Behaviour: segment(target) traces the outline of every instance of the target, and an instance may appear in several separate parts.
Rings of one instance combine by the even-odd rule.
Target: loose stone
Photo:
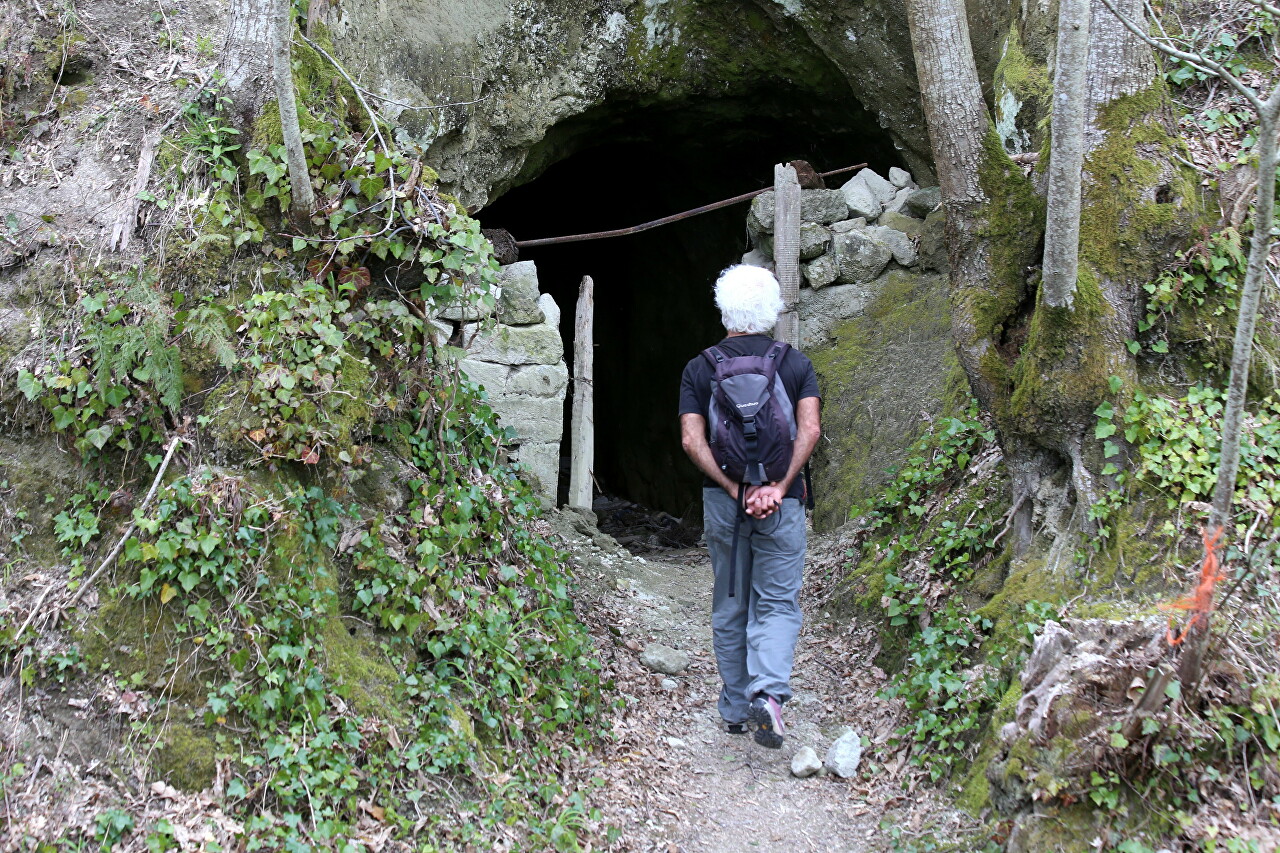
[[[815,222],[805,221],[800,225],[800,237],[799,256],[801,260],[808,261],[818,257],[828,250],[831,239],[831,232],[825,227]]]
[[[688,668],[690,661],[689,657],[686,653],[662,644],[655,644],[648,645],[641,654],[639,659],[641,664],[653,671],[669,675],[675,675],[683,672]]]
[[[862,757],[862,749],[860,736],[851,729],[847,730],[832,744],[827,753],[823,766],[830,772],[843,778],[850,778],[856,774]]]
[[[855,179],[860,179],[875,196],[882,205],[891,202],[898,191],[897,187],[873,170],[865,169],[856,174]]]
[[[846,233],[850,231],[865,229],[867,225],[867,221],[865,217],[858,216],[854,218],[834,223],[829,227],[833,233]]]
[[[855,217],[861,216],[871,221],[880,215],[884,205],[861,177],[861,173],[844,185],[841,190],[851,215]]]
[[[890,167],[888,174],[889,182],[894,186],[900,189],[905,188],[915,189],[916,186],[910,173],[897,167]]]
[[[824,254],[809,263],[802,266],[803,275],[812,288],[817,289],[833,284],[837,280],[838,270],[836,258],[830,254]]]
[[[891,250],[895,262],[903,266],[911,266],[917,261],[917,250],[912,240],[905,233],[883,226],[874,226],[867,229],[867,235],[879,240]]]
[[[823,765],[813,748],[806,746],[796,752],[791,762],[791,773],[798,778],[807,778],[817,773],[822,769]]]

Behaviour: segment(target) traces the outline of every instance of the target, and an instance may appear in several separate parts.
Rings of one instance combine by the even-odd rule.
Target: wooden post
[[[799,182],[794,167],[778,163],[775,167],[775,206],[773,251],[775,266],[775,273],[780,285],[784,309],[779,315],[774,334],[776,340],[785,341],[794,346],[798,344],[798,316],[796,309],[799,297],[800,276],[799,261],[799,237],[801,199]]]
[[[568,504],[570,508],[590,510],[593,502],[594,428],[593,401],[593,320],[594,302],[592,277],[584,276],[576,309],[574,347],[574,377],[571,422],[571,460]]]

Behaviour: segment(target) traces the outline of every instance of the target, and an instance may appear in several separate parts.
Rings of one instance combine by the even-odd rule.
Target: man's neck
[[[726,338],[730,338],[742,336],[758,335],[763,333],[736,332],[734,331],[727,331]]]

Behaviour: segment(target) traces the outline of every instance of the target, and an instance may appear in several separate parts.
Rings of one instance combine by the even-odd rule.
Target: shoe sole
[[[781,749],[785,737],[774,730],[772,717],[767,707],[753,707],[748,710],[748,721],[752,729],[754,742],[762,746],[772,749]]]

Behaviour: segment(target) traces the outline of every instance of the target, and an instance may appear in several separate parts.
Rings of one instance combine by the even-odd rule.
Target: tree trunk
[[[295,225],[305,231],[310,229],[310,218],[315,202],[301,136],[291,62],[291,48],[293,27],[290,0],[275,0],[272,48],[272,68],[290,183],[290,215]]]
[[[1253,342],[1271,242],[1269,225],[1274,219],[1277,160],[1277,133],[1280,128],[1280,87],[1266,102],[1267,109],[1260,118],[1257,147],[1259,159],[1256,203],[1254,225],[1234,340],[1227,399],[1223,421],[1223,434],[1218,475],[1212,501],[1211,530],[1229,524],[1238,473],[1242,424]]]
[[[999,350],[1015,323],[1027,295],[1026,270],[1035,260],[1042,226],[1041,204],[1020,169],[1008,157],[995,132],[982,95],[968,32],[965,8],[961,0],[909,0],[908,15],[919,83],[946,215],[946,236],[950,266],[952,333],[960,363],[981,406],[995,416],[1013,483],[1015,506],[1023,508],[1014,525],[1016,549],[1022,550],[1030,541],[1030,495],[1049,465],[1039,450],[1006,427],[1010,390],[1008,357]]]
[[[1048,168],[1048,193],[1043,270],[1044,304],[1053,307],[1071,307],[1076,289],[1080,225],[1081,179],[1084,154],[1084,132],[1087,97],[1086,85],[1090,24],[1090,0],[1060,0],[1057,54],[1055,68],[1050,157]]]
[[[231,101],[231,111],[235,124],[243,130],[249,128],[260,112],[261,106],[271,88],[272,0],[230,0],[230,8],[228,32],[220,60],[220,68],[225,82],[223,92]]]

